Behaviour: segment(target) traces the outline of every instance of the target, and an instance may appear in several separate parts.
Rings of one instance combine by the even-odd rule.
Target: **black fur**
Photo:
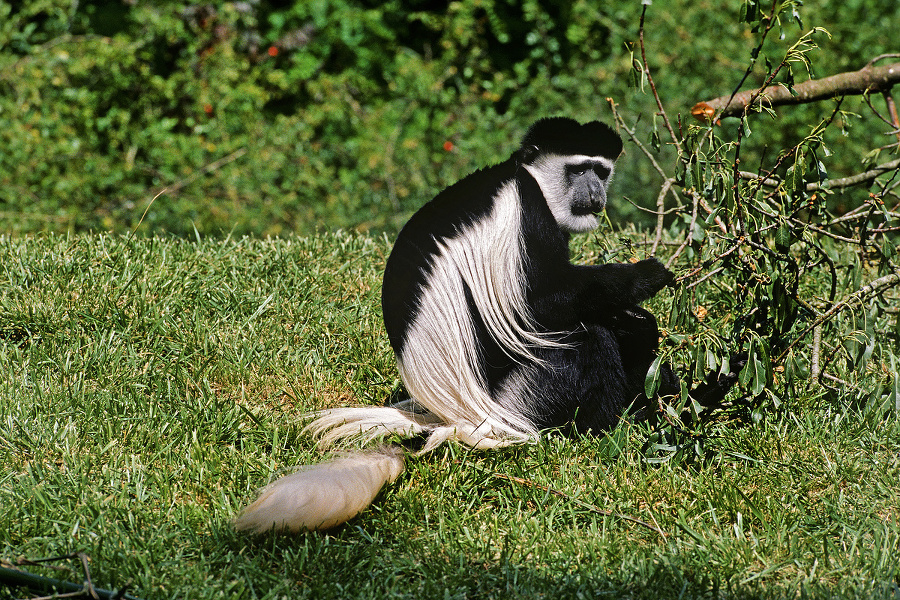
[[[540,119],[530,128],[524,137],[520,151],[520,159],[524,162],[532,162],[536,149],[538,153],[565,155],[603,156],[615,159],[622,151],[622,141],[618,134],[610,127],[604,123],[596,121],[590,122],[583,125],[574,120],[562,117]]]

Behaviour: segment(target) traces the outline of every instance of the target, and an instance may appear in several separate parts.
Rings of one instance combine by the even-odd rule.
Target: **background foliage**
[[[159,191],[168,188],[149,208],[140,233],[273,234],[340,228],[397,230],[409,214],[441,188],[474,169],[506,157],[528,124],[540,116],[563,113],[580,119],[611,118],[607,97],[613,100],[644,141],[656,140],[659,125],[653,100],[638,87],[629,87],[640,2],[470,0],[448,3],[423,0],[281,2],[257,0],[203,4],[112,0],[2,2],[0,9],[0,227],[10,231],[128,231]],[[656,70],[660,94],[671,114],[684,116],[696,101],[728,93],[741,79],[750,50],[757,44],[752,24],[739,19],[751,2],[656,0],[646,32],[648,63]],[[818,35],[813,74],[820,76],[861,67],[874,56],[892,49],[889,32],[900,20],[900,6],[892,0],[814,0],[803,9],[802,24],[786,3],[785,19],[762,53],[776,63],[790,43],[811,26],[826,26],[832,36]],[[882,144],[884,126],[848,114],[842,130],[829,131],[829,171],[836,175],[854,173],[867,153]],[[830,108],[812,106],[788,110],[777,123],[761,119],[744,152],[750,166],[766,151],[791,146]],[[632,147],[619,163],[618,192],[643,206],[653,206],[657,173]],[[623,201],[611,209],[622,219],[640,220],[642,215]],[[762,58],[746,85],[760,84],[765,75]],[[671,163],[671,149],[665,143],[654,151]],[[849,100],[843,107],[862,115],[860,100]]]

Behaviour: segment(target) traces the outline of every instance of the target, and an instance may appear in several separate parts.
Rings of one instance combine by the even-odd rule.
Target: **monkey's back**
[[[382,289],[382,304],[385,326],[393,349],[399,357],[404,346],[407,333],[418,313],[425,286],[443,242],[460,234],[463,230],[486,217],[492,211],[498,190],[515,176],[516,165],[511,159],[500,164],[477,171],[445,189],[416,212],[399,233],[386,264]]]

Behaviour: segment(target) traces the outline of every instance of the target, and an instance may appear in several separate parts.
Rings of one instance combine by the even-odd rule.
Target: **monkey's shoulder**
[[[478,170],[444,189],[415,213],[401,230],[396,243],[403,247],[413,246],[429,252],[436,242],[457,235],[468,226],[485,218],[493,209],[495,197],[501,189],[517,176],[517,166],[514,161],[508,160],[501,163]]]

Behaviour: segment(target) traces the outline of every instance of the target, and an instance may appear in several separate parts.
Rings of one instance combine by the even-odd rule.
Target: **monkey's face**
[[[606,192],[609,178],[612,171],[611,166],[595,159],[589,159],[582,162],[565,165],[565,174],[567,185],[571,195],[569,201],[573,215],[597,214],[606,206]]]
[[[549,207],[558,225],[565,231],[574,233],[592,230],[598,225],[596,215],[606,206],[608,184],[613,172],[614,160],[605,157],[576,155],[572,156],[550,155],[541,155],[529,165],[524,165],[538,183]]]

